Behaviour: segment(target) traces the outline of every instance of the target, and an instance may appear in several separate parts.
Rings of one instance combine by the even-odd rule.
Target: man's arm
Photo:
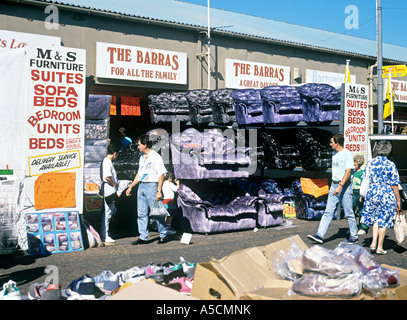
[[[164,174],[163,174],[159,176],[157,188],[156,199],[157,201],[161,199],[162,199],[163,195],[162,194],[162,188],[164,180]]]
[[[109,185],[115,188],[116,188],[117,184],[113,181],[111,176],[107,177],[105,177],[105,179]]]
[[[346,168],[345,173],[341,181],[338,185],[334,191],[333,195],[336,195],[340,193],[341,192],[344,185],[348,180],[351,175],[351,173],[352,169],[347,169]]]
[[[137,173],[133,181],[130,186],[126,189],[126,196],[130,196],[131,194],[132,188],[137,185],[139,181],[138,174],[139,173]]]

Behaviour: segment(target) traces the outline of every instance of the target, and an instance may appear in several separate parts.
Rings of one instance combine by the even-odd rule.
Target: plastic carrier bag
[[[150,217],[165,217],[170,215],[167,210],[164,206],[163,202],[160,200],[161,201],[156,201],[151,209],[150,213]]]
[[[407,223],[405,215],[403,211],[398,211],[395,217],[394,226],[394,228],[395,236],[398,243],[399,244],[400,244],[404,241],[407,236]]]

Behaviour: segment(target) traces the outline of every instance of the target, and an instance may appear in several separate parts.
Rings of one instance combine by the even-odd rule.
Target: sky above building
[[[334,32],[368,39],[376,41],[377,37],[376,0],[314,0],[310,1],[298,0],[209,0],[209,4],[210,8],[217,8],[280,21]],[[382,14],[382,40],[384,42],[407,47],[407,38],[404,33],[407,28],[407,20],[405,17],[407,13],[407,1],[403,0],[381,0]],[[208,0],[179,0],[204,6],[208,6]],[[212,25],[210,26],[215,28],[218,26]]]

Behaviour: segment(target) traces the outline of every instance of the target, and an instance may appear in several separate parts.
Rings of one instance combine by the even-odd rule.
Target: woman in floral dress
[[[370,249],[371,253],[384,254],[388,253],[383,248],[383,242],[387,228],[393,228],[395,215],[401,208],[401,203],[398,185],[400,182],[398,171],[394,163],[387,158],[392,149],[390,141],[379,141],[376,145],[377,156],[368,162],[363,174],[363,179],[369,179],[369,187],[366,196],[363,212],[362,223],[369,226],[373,226],[373,237]]]

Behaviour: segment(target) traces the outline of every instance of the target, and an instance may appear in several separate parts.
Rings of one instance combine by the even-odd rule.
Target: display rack
[[[21,185],[19,181],[12,175],[2,175],[0,178],[0,255],[13,253],[19,250],[19,223],[22,213],[18,206],[19,200],[21,193],[20,189]]]

